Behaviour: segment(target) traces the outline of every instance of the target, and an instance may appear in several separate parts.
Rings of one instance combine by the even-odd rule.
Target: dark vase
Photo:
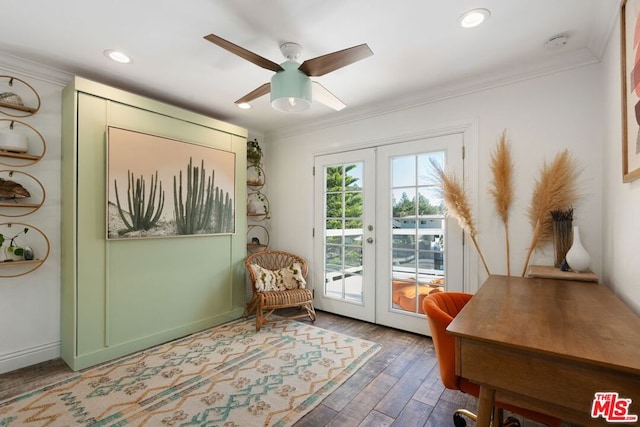
[[[554,267],[560,267],[566,256],[566,254],[571,247],[573,240],[573,228],[572,223],[573,209],[567,209],[569,210],[553,211],[551,212],[553,223],[553,235],[554,257]]]

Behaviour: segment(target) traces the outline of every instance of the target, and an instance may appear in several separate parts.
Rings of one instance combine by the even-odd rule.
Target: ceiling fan
[[[303,111],[309,108],[313,99],[339,111],[346,106],[342,101],[317,82],[311,81],[310,77],[318,77],[373,55],[367,44],[363,44],[310,59],[306,60],[301,64],[297,62],[302,50],[301,46],[295,43],[285,43],[280,46],[281,51],[287,60],[280,65],[213,34],[203,37],[207,40],[263,68],[275,72],[270,82],[262,85],[236,101],[237,105],[246,104],[255,99],[271,92],[271,106],[280,111]]]

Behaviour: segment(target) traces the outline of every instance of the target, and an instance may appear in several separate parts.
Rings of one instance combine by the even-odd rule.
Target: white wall
[[[544,160],[551,161],[556,154],[567,147],[573,155],[582,171],[581,189],[586,196],[575,206],[575,224],[580,226],[583,243],[592,256],[592,268],[597,274],[602,274],[602,167],[601,150],[602,136],[601,113],[602,95],[598,88],[601,80],[600,65],[596,64],[484,90],[479,92],[338,125],[320,128],[292,135],[271,136],[267,163],[272,211],[273,247],[293,251],[311,260],[313,256],[311,236],[313,221],[312,167],[314,154],[345,149],[376,141],[395,140],[404,135],[426,132],[457,123],[477,122],[477,173],[465,177],[468,183],[476,182],[478,190],[473,207],[479,230],[479,241],[492,273],[506,274],[503,228],[487,192],[492,178],[489,166],[490,153],[503,129],[507,129],[515,163],[517,196],[511,218],[512,276],[521,273],[532,230],[526,215],[535,179]],[[549,244],[544,253],[535,253],[532,263],[553,264],[552,248]],[[471,278],[470,291],[487,277],[481,268],[476,268],[478,276]]]
[[[23,222],[37,227],[48,237],[50,244],[50,253],[48,259],[36,270],[23,276],[12,278],[0,278],[0,373],[54,358],[60,356],[60,291],[61,287],[60,258],[60,209],[61,205],[60,188],[61,106],[61,92],[64,85],[58,77],[44,77],[40,74],[29,72],[30,65],[19,64],[9,58],[0,58],[0,74],[18,77],[33,86],[41,98],[42,104],[41,109],[34,116],[18,119],[36,128],[43,136],[46,142],[46,152],[44,158],[33,165],[19,168],[3,166],[0,169],[17,170],[31,174],[43,184],[46,192],[46,198],[42,207],[35,212],[26,216],[14,218],[0,217],[1,222]]]
[[[613,31],[602,62],[604,91],[603,114],[601,120],[605,126],[602,150],[604,167],[603,192],[604,213],[602,222],[604,259],[604,281],[612,287],[618,295],[632,307],[636,313],[640,313],[640,263],[638,259],[640,252],[640,179],[626,184],[622,182],[621,113],[620,43],[619,32],[619,24]]]

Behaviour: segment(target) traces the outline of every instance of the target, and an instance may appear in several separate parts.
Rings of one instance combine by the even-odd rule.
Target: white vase
[[[583,272],[587,270],[589,266],[590,262],[590,255],[583,246],[581,242],[578,226],[573,226],[573,242],[571,247],[566,255],[566,261],[570,268],[574,271],[579,272]]]

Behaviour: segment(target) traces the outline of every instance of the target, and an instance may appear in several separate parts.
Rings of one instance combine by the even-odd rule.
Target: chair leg
[[[457,427],[464,427],[467,425],[466,421],[463,417],[463,415],[475,422],[477,419],[477,415],[465,409],[459,409],[454,412],[453,417],[454,426]]]
[[[521,427],[519,420],[513,417],[509,417],[505,419],[503,425],[505,427]]]
[[[502,408],[494,407],[493,418],[493,424],[492,422],[493,427],[503,427],[503,410]]]
[[[243,317],[247,317],[251,315],[256,309],[257,299],[254,294],[251,299],[246,305],[245,310],[242,316]]]
[[[312,322],[315,322],[316,318],[317,318],[314,306],[313,307],[313,303],[310,303],[306,305],[305,308]]]
[[[256,325],[256,332],[259,331],[264,323],[263,308],[263,300],[260,296],[256,298],[255,307],[256,313],[255,317]]]

